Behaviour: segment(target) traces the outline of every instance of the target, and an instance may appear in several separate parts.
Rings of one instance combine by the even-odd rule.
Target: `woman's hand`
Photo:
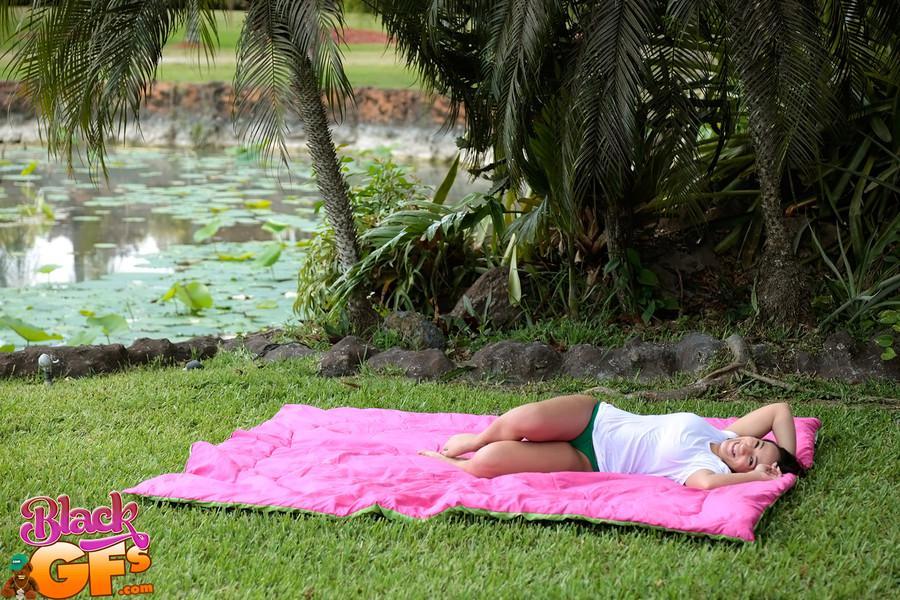
[[[755,467],[754,472],[761,481],[777,479],[782,475],[777,463],[773,463],[769,464],[761,463]]]

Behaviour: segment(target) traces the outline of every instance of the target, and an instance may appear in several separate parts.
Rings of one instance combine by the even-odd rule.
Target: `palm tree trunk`
[[[778,146],[779,138],[774,107],[762,100],[756,90],[751,90],[745,83],[745,99],[748,109],[750,134],[756,154],[755,166],[760,186],[761,203],[766,235],[765,248],[761,261],[758,293],[760,310],[764,319],[788,326],[796,325],[807,318],[810,307],[810,289],[805,273],[794,255],[788,232],[785,224],[780,192],[782,172]],[[741,77],[747,83],[748,78]]]
[[[727,3],[727,21],[730,25],[736,71],[743,90],[743,97],[747,110],[749,131],[756,155],[755,166],[760,188],[760,197],[766,238],[764,252],[760,262],[758,293],[760,313],[763,319],[789,326],[798,324],[807,318],[810,306],[810,288],[805,274],[795,256],[785,222],[781,199],[781,182],[783,171],[783,159],[780,146],[786,135],[779,123],[780,117],[777,99],[778,92],[771,71],[777,67],[778,40],[757,29],[760,25],[758,17],[761,11],[772,10],[760,2]]]
[[[341,270],[345,273],[359,261],[359,244],[347,183],[340,171],[339,163],[334,146],[320,89],[310,61],[304,57],[298,69],[297,91],[299,112],[304,125],[307,141],[318,188],[323,198],[326,216],[334,232],[335,243]],[[366,297],[366,290],[358,289],[351,297],[347,306],[351,327],[355,333],[367,333],[377,325],[378,317]]]
[[[633,276],[626,252],[628,245],[628,233],[630,229],[630,224],[626,222],[625,212],[621,202],[612,197],[608,197],[605,206],[604,218],[606,231],[608,256],[611,263],[618,264],[612,272],[613,282],[617,299],[623,311],[627,314],[633,314],[637,310],[632,283]]]

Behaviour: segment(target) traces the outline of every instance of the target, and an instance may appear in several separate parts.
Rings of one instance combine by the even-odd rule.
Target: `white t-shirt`
[[[728,466],[711,451],[710,443],[719,443],[738,436],[734,432],[718,429],[699,416],[691,413],[679,413],[664,415],[635,415],[603,402],[599,406],[594,425],[592,438],[600,472],[653,475],[669,477],[682,485],[694,473],[702,469],[707,469],[715,473],[731,473]]]

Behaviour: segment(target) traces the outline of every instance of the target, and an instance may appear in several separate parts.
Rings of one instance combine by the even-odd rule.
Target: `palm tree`
[[[690,136],[698,129],[691,102],[681,102],[690,95],[689,72],[672,55],[653,51],[661,46],[664,29],[665,3],[657,0],[622,0],[608,3],[548,0],[432,0],[424,4],[415,0],[375,0],[371,3],[400,49],[428,87],[449,97],[454,106],[465,106],[466,132],[463,144],[477,155],[490,149],[493,154],[497,189],[521,190],[526,184],[542,201],[507,230],[522,240],[534,239],[550,225],[561,237],[560,250],[568,272],[568,304],[570,315],[578,310],[575,263],[584,257],[578,241],[589,237],[595,220],[604,222],[608,259],[606,270],[612,272],[620,305],[628,312],[634,312],[633,274],[627,255],[637,155],[649,141],[643,134],[648,129],[673,132],[670,157],[662,173],[693,163]],[[669,100],[647,99],[648,90],[665,95]]]
[[[12,48],[11,72],[17,73],[40,114],[50,152],[65,157],[70,166],[83,147],[91,164],[105,171],[106,141],[123,133],[127,126],[139,126],[140,107],[154,79],[164,45],[175,29],[189,23],[196,26],[204,49],[210,53],[218,40],[213,9],[218,3],[209,0],[171,1],[74,0],[36,1],[16,28]],[[342,66],[340,50],[331,33],[343,27],[341,0],[292,1],[288,0],[257,0],[249,2],[239,43],[235,88],[236,116],[247,119],[242,134],[246,143],[262,146],[267,162],[276,152],[286,164],[290,158],[285,140],[288,115],[298,113],[305,126],[308,146],[327,218],[334,230],[341,268],[348,271],[359,259],[357,235],[346,183],[341,175],[322,97],[323,91],[338,114],[353,92]],[[366,332],[375,322],[375,316],[362,291],[347,305],[353,329]],[[11,25],[10,1],[0,2],[2,25]]]
[[[517,189],[526,183],[544,198],[541,204],[506,230],[511,234],[544,231],[549,220],[564,236],[563,251],[570,273],[570,313],[574,308],[572,285],[576,242],[585,232],[579,217],[587,209],[603,215],[609,268],[619,271],[616,281],[620,305],[629,311],[634,309],[633,280],[626,254],[640,162],[657,144],[672,154],[655,173],[667,189],[661,193],[684,198],[699,177],[695,161],[698,124],[702,121],[717,128],[731,102],[729,90],[735,90],[742,102],[755,152],[766,238],[758,291],[763,316],[792,325],[803,318],[809,306],[810,286],[795,256],[782,207],[781,183],[786,166],[801,168],[814,165],[820,145],[819,129],[830,116],[829,92],[844,78],[868,71],[873,63],[872,38],[896,58],[900,53],[896,39],[900,3],[895,0],[751,0],[698,0],[591,2],[547,0],[432,0],[424,5],[414,0],[371,0],[393,38],[426,83],[466,109],[466,145],[475,152],[493,150],[499,188]]]

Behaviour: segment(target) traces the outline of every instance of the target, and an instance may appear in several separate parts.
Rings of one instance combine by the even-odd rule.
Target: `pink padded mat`
[[[520,516],[530,519],[574,519],[600,523],[624,523],[752,541],[755,527],[764,511],[796,482],[795,475],[785,475],[777,480],[739,484],[708,491],[689,489],[663,477],[576,472],[514,474],[490,479],[479,479],[439,460],[417,455],[418,449],[438,449],[452,433],[480,431],[497,417],[454,413],[417,413],[380,409],[339,408],[324,410],[312,406],[287,404],[271,419],[248,431],[237,429],[227,441],[217,445],[201,441],[193,444],[183,473],[165,474],[147,480],[124,492],[153,498],[194,503],[304,511],[343,517],[366,512],[378,512],[392,517],[426,519],[447,511],[469,512],[504,518]],[[812,466],[816,430],[821,424],[816,418],[796,418],[799,461]],[[708,419],[714,425],[723,429],[735,419]]]

